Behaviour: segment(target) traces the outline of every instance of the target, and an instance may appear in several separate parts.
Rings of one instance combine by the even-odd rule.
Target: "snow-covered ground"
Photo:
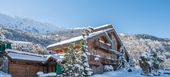
[[[5,73],[1,71],[0,72],[0,77],[13,77],[9,74]]]
[[[113,71],[104,73],[105,74],[97,74],[90,77],[170,77],[170,75],[164,74],[159,75],[161,76],[143,76],[139,74],[143,71],[141,69],[137,67],[138,68],[134,68],[136,69],[132,72],[129,72],[126,70]]]

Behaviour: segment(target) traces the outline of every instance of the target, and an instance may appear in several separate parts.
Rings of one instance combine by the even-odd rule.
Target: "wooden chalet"
[[[123,54],[127,61],[128,63],[129,57],[129,56],[119,37],[115,30],[114,29],[112,25],[107,24],[96,28],[91,28],[87,29],[87,31],[89,35],[87,37],[89,55],[88,56],[89,61],[88,61],[90,66],[93,70],[94,73],[103,73],[104,71],[104,66],[106,65],[110,65],[115,69],[117,68],[119,63],[120,63],[120,60],[118,59],[121,54],[123,53],[125,54]],[[53,44],[52,44],[47,47],[47,49],[57,53],[58,54],[64,54],[64,53],[68,48],[70,45],[74,43],[75,45],[74,49],[80,50],[80,42],[83,41],[83,36],[80,36],[76,37],[66,40]]]
[[[56,58],[55,58],[50,55],[42,55],[31,53],[19,51],[8,49],[5,50],[6,54],[7,55],[3,56],[3,63],[1,64],[3,67],[2,71],[6,72],[12,75],[12,77],[37,77],[37,72],[41,72],[40,71],[45,73],[54,72],[55,72],[56,60]]]

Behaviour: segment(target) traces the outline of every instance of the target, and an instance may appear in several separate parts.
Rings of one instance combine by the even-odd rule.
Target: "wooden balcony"
[[[101,58],[101,56],[98,61],[95,60],[95,56],[94,55],[90,55],[88,56],[89,58],[88,57],[89,61],[88,59],[89,64],[95,65],[99,65],[100,63],[106,65],[116,65],[118,62],[118,60],[113,60],[105,58]]]
[[[117,60],[113,60],[104,58],[100,58],[100,62],[105,65],[113,65],[117,64]]]

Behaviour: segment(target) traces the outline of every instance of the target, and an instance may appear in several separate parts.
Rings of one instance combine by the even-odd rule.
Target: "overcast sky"
[[[32,19],[39,21],[53,24],[57,26],[67,27],[67,28],[71,27],[94,26],[98,26],[109,23],[115,25],[114,27],[115,27],[118,32],[137,34],[145,33],[146,34],[154,35],[160,37],[170,38],[170,0],[0,0],[0,13],[9,15],[13,16],[17,16],[24,17]]]

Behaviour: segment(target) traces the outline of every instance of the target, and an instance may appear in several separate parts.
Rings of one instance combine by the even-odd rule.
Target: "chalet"
[[[56,61],[56,57],[54,57],[51,55],[43,55],[31,53],[19,51],[15,50],[7,49],[5,50],[6,54],[5,56],[1,57],[3,59],[1,63],[2,69],[0,69],[4,72],[8,73],[12,75],[12,77],[37,77],[37,72],[41,72],[40,71],[45,73],[54,72],[55,72]]]
[[[117,69],[119,66],[120,62],[123,62],[120,60],[119,59],[122,54],[128,63],[129,58],[128,58],[129,56],[119,37],[115,30],[114,29],[112,25],[107,24],[96,28],[90,28],[85,30],[88,32],[87,40],[88,44],[87,43],[88,47],[89,54],[88,57],[89,61],[88,61],[90,66],[93,70],[94,73],[103,73],[106,65],[113,66],[110,68]],[[64,53],[73,42],[75,45],[74,49],[80,50],[81,45],[80,42],[83,41],[83,36],[79,36],[66,40],[53,44],[50,45],[46,48],[49,50],[57,53],[58,54],[64,54]]]

